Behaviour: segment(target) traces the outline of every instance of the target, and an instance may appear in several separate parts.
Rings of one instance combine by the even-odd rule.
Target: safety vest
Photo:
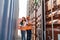
[[[21,22],[20,25],[20,30],[26,30],[25,27],[26,27],[26,23]]]
[[[26,27],[21,27],[18,29],[23,30],[31,30],[32,28],[32,26],[24,26]]]
[[[31,24],[28,23],[27,27],[26,25],[26,30],[31,30],[32,28]]]
[[[32,28],[31,24],[28,23],[28,25],[20,27],[19,29],[22,30],[31,30]]]

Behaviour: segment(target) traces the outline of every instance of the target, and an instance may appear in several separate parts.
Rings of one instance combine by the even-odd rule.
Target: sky
[[[27,9],[27,0],[19,0],[19,18],[26,17]],[[21,32],[22,31],[18,30],[18,36],[22,37],[21,36]]]
[[[19,0],[19,18],[24,17],[26,17],[27,9],[27,0]]]

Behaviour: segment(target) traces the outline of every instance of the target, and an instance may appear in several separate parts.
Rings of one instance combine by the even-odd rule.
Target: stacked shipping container
[[[42,0],[33,0],[30,2],[33,2],[28,4],[30,4],[28,7],[28,11],[27,16],[30,16],[31,20],[33,24],[32,35],[32,40],[43,40],[43,20],[42,7]],[[37,1],[37,6],[35,2]],[[29,0],[29,2],[31,1]]]
[[[51,39],[56,40],[60,40],[59,38],[60,34],[60,0],[45,0],[46,13],[46,40],[53,40]]]
[[[16,26],[16,22],[18,15],[18,6],[19,8],[18,4],[18,0],[0,0],[0,40],[14,40],[15,36],[14,38],[14,34]]]

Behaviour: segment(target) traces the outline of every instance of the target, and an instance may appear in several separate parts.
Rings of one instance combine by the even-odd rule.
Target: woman
[[[25,32],[24,28],[26,25],[26,21],[25,17],[22,17],[22,21],[20,23],[21,32],[22,40],[26,40],[25,37]]]
[[[32,28],[32,24],[30,20],[30,19],[29,15],[26,19],[28,20],[26,20],[27,28],[27,40],[31,40],[31,36],[32,30],[31,32]]]

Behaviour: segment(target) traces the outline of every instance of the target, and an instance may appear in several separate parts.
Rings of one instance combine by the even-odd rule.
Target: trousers
[[[32,34],[31,30],[27,30],[27,40],[31,40],[31,32]]]
[[[21,32],[22,40],[26,40],[25,37],[25,31],[22,30]]]

